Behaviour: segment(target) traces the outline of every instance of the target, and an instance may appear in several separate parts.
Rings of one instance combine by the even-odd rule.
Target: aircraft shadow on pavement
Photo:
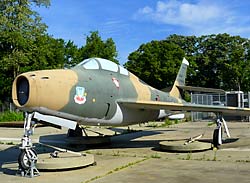
[[[86,141],[86,144],[82,143],[70,145],[67,140],[67,136],[64,134],[47,135],[43,136],[40,137],[39,142],[50,145],[56,146],[56,147],[70,150],[78,152],[79,151],[87,150],[92,149],[98,149],[102,148],[103,149],[107,148],[111,149],[122,148],[137,148],[154,147],[158,146],[160,140],[157,140],[157,138],[151,140],[145,139],[137,139],[141,137],[153,136],[159,134],[160,134],[164,133],[156,130],[152,131],[146,130],[148,131],[136,131],[124,134],[111,136],[104,136],[104,138],[110,138],[109,142],[105,141],[103,142],[105,143],[98,143],[88,144],[88,138],[89,138],[90,142],[92,137],[82,137],[82,141]],[[113,129],[118,132],[120,130],[118,129]],[[166,131],[174,131],[170,129]],[[97,138],[103,138],[101,136]]]
[[[16,173],[16,171],[8,168],[4,168],[3,165],[15,163],[17,163],[17,159],[20,152],[19,148],[16,146],[10,146],[10,147],[1,151],[0,152],[0,172],[5,173],[11,175],[15,175]]]
[[[137,139],[142,137],[146,137],[153,136],[164,132],[156,130],[152,131],[138,131],[126,134],[112,136],[109,143],[90,145],[83,144],[75,145],[69,145],[67,141],[67,134],[58,134],[41,136],[39,140],[40,143],[34,143],[35,149],[38,155],[41,154],[54,152],[58,148],[65,149],[73,151],[78,152],[91,149],[107,149],[130,148],[149,148],[154,151],[159,151],[159,144],[162,140],[157,140],[157,138],[149,139],[148,138],[144,139]],[[15,175],[16,173],[17,167],[7,168],[3,167],[3,165],[17,163],[18,156],[20,152],[19,148],[16,144],[16,146],[11,146],[1,151],[0,152],[0,172],[10,175]],[[239,140],[238,138],[232,138],[224,141],[225,144],[229,144],[235,142]],[[202,139],[199,141],[207,142],[211,142],[211,139]],[[175,139],[167,139],[163,140],[170,141],[175,141]],[[187,140],[185,139],[176,139],[177,140]],[[166,131],[174,131],[170,129]]]
[[[67,134],[57,134],[40,136],[39,143],[33,143],[33,144],[38,155],[41,154],[50,153],[54,152],[58,148],[65,149],[73,151],[78,152],[91,149],[106,149],[129,148],[143,148],[148,147],[152,148],[157,147],[160,141],[156,138],[151,140],[147,139],[137,139],[143,137],[152,136],[163,133],[167,131],[174,131],[169,129],[164,131],[151,130],[153,131],[146,130],[148,131],[137,131],[120,135],[115,135],[110,137],[110,143],[97,144],[91,145],[93,144],[84,144],[70,145],[67,141]],[[16,163],[17,166],[17,161],[20,151],[18,145],[12,145],[1,151],[0,152],[0,172],[11,175],[15,175],[17,167],[16,166],[13,171],[13,168],[3,168],[3,165],[6,165]],[[111,130],[114,130],[119,131],[118,127]],[[89,139],[85,139],[86,141]]]
[[[19,145],[11,145],[11,146],[1,151],[0,152],[0,172],[10,175],[16,175],[18,167],[18,162],[17,162],[20,152]],[[55,151],[55,149],[50,147],[45,147],[42,145],[38,143],[35,143],[33,144],[38,155],[40,154],[47,153],[51,153]]]
[[[238,138],[227,138],[229,139],[224,139],[222,140],[223,144],[224,146],[224,144],[228,144],[236,142],[240,139]],[[204,142],[211,143],[214,141],[211,139],[201,139],[197,141]]]
[[[184,141],[189,139],[190,138],[179,139],[181,138],[173,139],[164,139],[160,140],[155,137],[151,138],[150,136],[152,136],[165,133],[168,131],[176,131],[171,129],[166,129],[168,130],[136,131],[120,135],[108,136],[103,137],[99,137],[98,136],[99,140],[103,138],[110,138],[110,140],[108,141],[104,141],[100,143],[94,143],[92,144],[87,142],[93,140],[92,137],[82,137],[82,139],[77,139],[81,141],[84,141],[77,144],[71,144],[67,142],[67,138],[66,134],[61,134],[41,136],[39,140],[42,143],[54,146],[60,148],[78,152],[86,150],[95,149],[107,149],[130,148],[150,148],[157,151],[159,150],[159,143],[162,141],[177,141],[182,140]],[[223,144],[229,144],[235,142],[239,140],[238,138],[231,138],[226,140],[225,141],[224,139]],[[201,139],[197,141],[212,143],[212,139]],[[116,128],[115,129],[111,129],[117,132],[121,132],[120,129]],[[145,139],[141,138],[141,140],[140,137],[144,137]]]

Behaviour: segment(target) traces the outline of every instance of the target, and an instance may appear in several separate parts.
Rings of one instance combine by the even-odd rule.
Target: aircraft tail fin
[[[174,97],[181,98],[181,94],[179,89],[178,86],[185,86],[185,82],[187,70],[188,65],[189,67],[189,63],[184,57],[180,68],[177,75],[176,79],[172,88],[170,92],[170,95]]]

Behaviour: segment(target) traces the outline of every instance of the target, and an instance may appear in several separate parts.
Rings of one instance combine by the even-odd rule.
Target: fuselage
[[[168,93],[156,89],[148,85],[122,67],[108,60],[97,58],[91,58],[84,61],[73,68],[68,70],[50,70],[34,71],[21,74],[15,80],[13,84],[12,96],[14,104],[22,110],[30,112],[36,111],[41,113],[60,117],[76,121],[80,124],[89,125],[125,125],[153,120],[168,114],[164,111],[139,108],[129,108],[120,104],[119,102],[128,101],[163,101],[179,103],[184,102],[178,98],[173,97]]]

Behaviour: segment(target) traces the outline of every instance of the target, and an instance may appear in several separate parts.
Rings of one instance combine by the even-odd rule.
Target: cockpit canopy
[[[101,69],[103,70],[115,72],[119,72],[120,74],[128,76],[129,74],[129,73],[126,69],[119,65],[109,60],[100,58],[89,58],[84,60],[75,67],[81,67],[88,70],[96,70]]]

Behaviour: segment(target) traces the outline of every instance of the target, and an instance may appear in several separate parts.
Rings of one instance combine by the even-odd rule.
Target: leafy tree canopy
[[[82,60],[93,57],[98,57],[107,59],[112,61],[116,63],[120,63],[119,62],[117,59],[117,52],[115,44],[112,38],[109,38],[105,41],[103,41],[99,35],[98,31],[93,31],[95,32],[91,32],[89,36],[87,36],[86,41],[86,45],[80,48],[79,53],[81,60]]]
[[[190,63],[188,70],[187,84],[189,85],[214,88],[220,88],[226,90],[237,90],[250,91],[250,42],[248,39],[237,36],[231,36],[228,34],[220,34],[216,35],[206,35],[198,37],[192,36],[172,35],[161,41],[152,41],[149,43],[143,44],[134,52],[129,55],[128,60],[129,60],[125,65],[129,70],[137,75],[151,85],[157,88],[162,88],[172,85],[181,63],[182,57],[186,57]]]
[[[95,32],[91,32],[90,36],[87,36],[86,45],[78,49],[76,45],[71,41],[66,42],[62,39],[55,39],[51,36],[47,34],[47,28],[46,24],[42,23],[41,18],[37,13],[31,9],[31,5],[43,6],[48,7],[50,4],[50,0],[2,0],[0,3],[0,76],[0,101],[11,100],[11,89],[13,80],[18,74],[32,70],[49,69],[61,68],[74,66],[75,65],[84,59],[91,57],[100,57],[108,59],[118,63],[116,47],[114,42],[111,37],[105,41],[102,40],[97,31]]]
[[[204,35],[199,37],[193,36],[183,36],[174,34],[161,41],[153,41],[143,44],[135,51],[130,54],[125,67],[132,72],[151,85],[159,89],[172,86],[182,60],[184,56],[189,60],[191,66],[189,67],[187,81],[187,85],[216,88],[221,88],[225,90],[237,90],[250,91],[250,40],[237,36],[232,36],[228,34]],[[86,58],[95,57],[105,58],[118,64],[116,46],[112,38],[102,40],[97,30],[92,32],[86,38],[86,44],[79,48],[71,41],[66,42],[62,39],[56,39],[47,34],[47,26],[41,21],[41,17],[36,12],[31,9],[31,5],[42,6],[48,7],[50,4],[50,0],[0,0],[0,102],[10,98],[12,83],[15,77],[22,72],[41,69],[49,69],[71,67],[77,64]]]
[[[188,82],[193,85],[207,87],[217,88],[221,88],[225,90],[237,90],[250,91],[249,83],[250,75],[250,43],[248,39],[237,36],[231,36],[228,34],[220,34],[216,35],[205,35],[200,37],[190,36],[184,36],[174,35],[170,36],[165,40],[176,44],[184,50],[186,55],[192,63],[190,69],[192,70],[190,76],[189,74]]]
[[[2,101],[10,97],[12,82],[15,77],[22,72],[44,68],[61,67],[63,66],[63,52],[58,51],[58,49],[63,49],[64,44],[62,40],[56,40],[48,36],[46,32],[47,26],[41,22],[41,17],[34,11],[30,7],[32,2],[33,4],[41,6],[48,6],[50,2],[49,0],[2,0],[0,3],[0,74],[0,96]]]
[[[64,55],[65,53],[65,67],[68,68],[72,67],[76,65],[85,59],[93,57],[98,57],[107,59],[112,61],[118,64],[119,62],[117,59],[118,52],[117,54],[116,46],[112,38],[108,38],[108,39],[104,41],[100,36],[98,32],[99,31],[90,32],[90,33],[91,34],[86,37],[86,44],[80,48],[78,49],[76,45],[72,42],[74,41],[69,41],[66,43],[64,48],[65,50]]]
[[[164,88],[172,85],[174,81],[179,68],[179,66],[184,56],[184,52],[178,45],[164,41],[152,41],[146,44],[142,44],[137,50],[129,55],[128,60],[129,60],[125,65],[126,68],[152,86],[158,88]]]

